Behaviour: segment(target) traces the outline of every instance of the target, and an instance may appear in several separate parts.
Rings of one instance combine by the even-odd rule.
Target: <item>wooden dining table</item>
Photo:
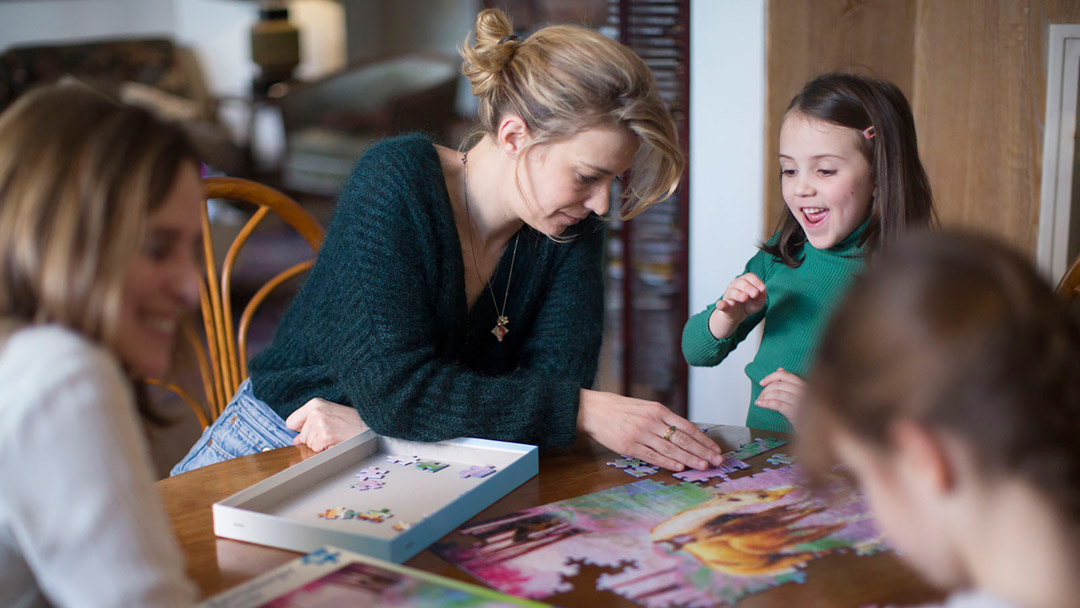
[[[188,573],[198,586],[203,599],[231,588],[300,556],[296,552],[214,537],[211,505],[315,454],[309,448],[287,447],[226,461],[156,482],[176,535],[185,555]],[[940,599],[940,595],[926,584],[890,550],[873,555],[833,554],[809,562],[805,583],[783,585],[746,597],[737,605],[744,608],[783,607],[816,608],[914,605]],[[636,480],[616,468],[606,465],[618,455],[583,437],[572,448],[541,451],[538,474],[469,520],[478,522],[530,508],[610,488]],[[595,579],[603,573],[583,564],[570,591],[542,600],[563,607],[633,606],[637,605],[609,591],[596,590]],[[427,549],[409,560],[404,565],[460,580],[484,584]],[[738,441],[750,437],[785,437],[781,434],[734,427],[715,427],[709,431],[725,451],[736,448]],[[766,454],[747,461],[753,473],[765,466]],[[667,470],[649,477],[667,483],[678,483]]]

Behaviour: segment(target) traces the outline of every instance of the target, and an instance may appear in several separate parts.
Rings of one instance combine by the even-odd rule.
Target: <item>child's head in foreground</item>
[[[1050,599],[1073,584],[1080,536],[1080,331],[1029,262],[1010,249],[984,236],[920,233],[887,248],[858,280],[837,310],[823,338],[809,382],[803,439],[810,468],[819,472],[835,461],[847,466],[862,486],[886,535],[903,556],[933,583],[946,588],[979,588],[1021,605],[1059,605]],[[1031,598],[1032,593],[1049,596],[1045,602]]]

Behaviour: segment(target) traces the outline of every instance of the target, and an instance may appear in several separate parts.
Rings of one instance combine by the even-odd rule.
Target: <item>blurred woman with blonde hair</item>
[[[467,435],[550,446],[569,445],[580,431],[613,450],[674,470],[719,464],[719,448],[695,426],[658,403],[590,390],[596,373],[603,326],[603,225],[614,181],[630,169],[630,182],[622,185],[619,216],[627,220],[673,193],[684,167],[674,125],[646,64],[629,49],[587,28],[563,25],[546,27],[521,40],[503,13],[489,8],[478,15],[472,37],[462,47],[463,67],[479,103],[480,126],[465,153],[442,147],[417,134],[385,140],[366,153],[343,188],[333,224],[313,270],[282,323],[271,347],[250,363],[251,374],[217,424],[209,428],[174,473],[256,451],[297,443],[321,450],[370,427],[380,434],[429,442]]]
[[[195,594],[153,483],[148,451],[133,397],[133,378],[168,371],[178,322],[198,300],[200,226],[197,209],[203,198],[196,157],[182,130],[139,109],[119,104],[81,87],[51,86],[25,94],[0,116],[0,385],[5,387],[0,416],[0,606],[173,606],[194,604]]]

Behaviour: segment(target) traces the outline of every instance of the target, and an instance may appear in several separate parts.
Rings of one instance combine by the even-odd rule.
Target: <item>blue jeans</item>
[[[265,403],[254,396],[250,379],[246,379],[240,386],[236,394],[222,413],[205,431],[188,453],[172,470],[171,476],[241,456],[292,445],[293,439],[298,433],[286,427],[284,420]]]

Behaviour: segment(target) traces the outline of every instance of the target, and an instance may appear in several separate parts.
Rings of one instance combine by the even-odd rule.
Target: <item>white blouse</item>
[[[131,386],[112,354],[70,330],[55,326],[31,326],[0,340],[0,606],[186,606],[194,604],[197,590],[185,575],[183,559],[153,482],[148,449],[136,414]]]

